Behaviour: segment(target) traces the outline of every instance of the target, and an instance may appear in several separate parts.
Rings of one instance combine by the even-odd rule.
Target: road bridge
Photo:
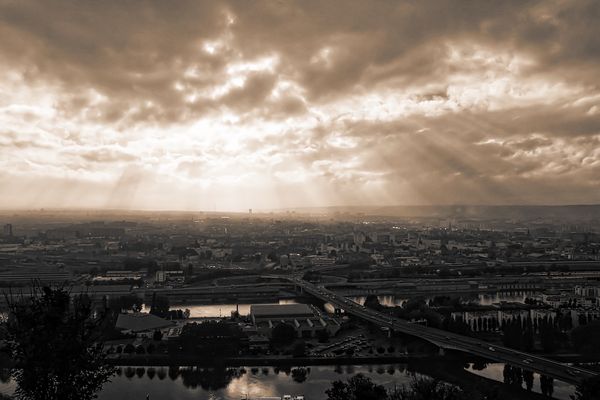
[[[367,308],[321,286],[318,286],[303,280],[296,276],[269,276],[273,278],[288,280],[303,292],[329,303],[351,315],[372,323],[380,327],[384,327],[396,332],[400,332],[427,340],[442,349],[457,350],[514,366],[551,377],[569,383],[576,384],[587,378],[597,376],[594,372],[581,368],[560,363],[546,358],[501,346],[494,345],[481,340],[434,328],[410,323],[404,320]]]

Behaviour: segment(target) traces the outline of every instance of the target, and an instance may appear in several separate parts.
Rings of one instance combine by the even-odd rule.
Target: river
[[[322,400],[326,398],[325,392],[334,380],[346,380],[358,373],[364,374],[375,382],[389,388],[409,384],[416,373],[407,370],[407,364],[388,364],[382,365],[330,366],[315,366],[291,369],[268,367],[231,368],[218,370],[213,369],[184,367],[170,369],[166,367],[119,367],[118,372],[103,388],[98,397],[99,400],[144,400],[148,394],[151,400],[185,399],[204,400],[240,400],[244,395],[255,396],[282,396],[286,394],[296,395],[303,394],[307,400]],[[489,363],[481,369],[473,368],[473,364],[469,364],[466,370],[472,373],[502,382],[504,363]],[[559,381],[553,381],[553,399],[568,400],[574,391],[573,386]],[[0,393],[11,394],[14,389],[14,384],[11,380],[0,382]],[[535,373],[533,391],[541,394],[539,376]],[[456,364],[449,363],[448,368],[455,368]]]
[[[537,292],[529,291],[502,291],[500,292],[496,292],[460,295],[464,302],[470,302],[481,305],[490,305],[494,303],[505,302],[511,302],[524,303],[526,298],[535,296]],[[398,297],[391,295],[380,295],[378,297],[380,304],[387,306],[402,306],[408,299],[408,297]],[[358,296],[356,297],[350,297],[350,299],[360,304],[363,304],[366,298],[365,296]],[[426,301],[432,298],[431,296],[423,296]]]
[[[238,310],[241,315],[245,315],[249,314],[251,304],[247,303],[239,304],[195,304],[173,305],[172,309],[190,309],[190,317],[195,318],[218,317],[229,317],[233,311]],[[515,292],[506,292],[484,293],[462,296],[465,301],[469,301],[483,305],[488,305],[502,301],[523,303],[526,297],[531,297],[535,295],[535,292],[527,291],[517,291]],[[386,306],[401,306],[409,298],[387,295],[378,296],[380,303]],[[360,304],[364,304],[365,296],[359,296],[357,297],[350,297],[350,299]],[[279,304],[295,303],[295,300],[279,300]],[[149,305],[145,305],[142,311],[149,312]],[[326,307],[327,311],[333,312],[333,307]],[[430,298],[426,296],[426,301]]]
[[[237,311],[242,315],[248,315],[250,312],[250,308],[251,304],[247,303],[243,303],[239,304],[196,304],[172,305],[170,309],[186,309],[190,310],[190,318],[199,318],[222,317],[230,317],[232,312]],[[293,300],[282,299],[284,300],[279,300],[279,304],[284,304],[297,303]],[[145,304],[142,310],[144,312],[150,312],[150,305]]]

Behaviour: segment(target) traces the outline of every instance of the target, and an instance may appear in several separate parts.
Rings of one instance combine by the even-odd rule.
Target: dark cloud
[[[546,202],[549,195],[556,202],[600,201],[597,189],[600,173],[600,30],[600,2],[593,0],[564,1],[518,0],[495,2],[453,0],[389,1],[281,1],[169,2],[0,0],[0,125],[0,157],[41,179],[45,173],[61,176],[61,170],[87,174],[98,181],[112,175],[113,186],[102,182],[108,205],[129,204],[136,195],[148,202],[165,200],[153,191],[160,181],[185,198],[194,197],[179,187],[177,179],[219,183],[246,174],[261,177],[275,187],[259,189],[291,202],[289,192],[299,191],[306,182],[327,202],[382,201],[389,203],[408,202]],[[60,187],[83,178],[67,177]]]
[[[72,112],[87,102],[81,95],[91,88],[106,96],[119,106],[104,105],[98,116],[102,122],[121,120],[128,109],[141,109],[146,102],[153,102],[152,113],[133,112],[132,120],[168,123],[210,112],[214,107],[192,107],[174,87],[178,81],[189,90],[203,90],[224,79],[224,68],[232,61],[277,53],[281,59],[277,72],[278,77],[295,80],[312,102],[340,97],[352,90],[369,89],[378,84],[410,85],[420,80],[438,79],[449,71],[443,61],[448,52],[447,44],[458,40],[527,52],[534,60],[533,68],[557,73],[582,68],[584,73],[563,77],[575,81],[595,82],[600,52],[600,39],[596,28],[600,6],[595,0],[568,2],[512,1],[490,3],[455,1],[353,2],[342,1],[316,2],[274,2],[270,1],[221,3],[184,1],[175,6],[162,2],[144,2],[4,1],[0,6],[0,53],[5,61],[23,70],[25,76],[33,81],[40,79],[59,81],[69,96],[64,107]],[[221,39],[230,41],[214,54],[202,52],[202,41]],[[261,104],[240,100],[240,106],[250,109]],[[193,78],[185,73],[195,67],[199,72]],[[230,102],[237,93],[233,92],[222,101]]]

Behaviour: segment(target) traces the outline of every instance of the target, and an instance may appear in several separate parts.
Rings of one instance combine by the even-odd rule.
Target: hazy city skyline
[[[420,2],[184,2],[175,7],[170,3],[0,1],[0,209],[27,208],[98,208],[238,211],[313,206],[423,204],[571,204],[600,203],[600,28],[600,3],[595,1]]]

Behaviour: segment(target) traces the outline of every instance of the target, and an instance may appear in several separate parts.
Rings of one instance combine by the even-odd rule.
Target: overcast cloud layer
[[[297,1],[172,2],[102,1],[0,1],[0,208],[79,207],[230,210],[304,206],[410,204],[553,204],[600,203],[600,1],[594,1]]]

